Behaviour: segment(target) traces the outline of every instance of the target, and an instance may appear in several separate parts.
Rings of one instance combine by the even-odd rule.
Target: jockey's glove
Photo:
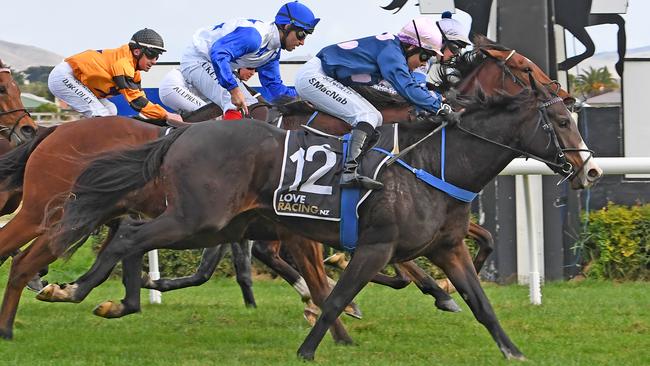
[[[436,114],[442,117],[447,121],[447,125],[451,127],[460,122],[461,120],[462,111],[458,112],[453,111],[450,105],[446,104],[447,103],[442,103],[439,109]]]

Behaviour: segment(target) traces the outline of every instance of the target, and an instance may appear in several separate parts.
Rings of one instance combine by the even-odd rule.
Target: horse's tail
[[[92,161],[78,177],[70,194],[63,207],[63,216],[59,222],[47,225],[54,228],[50,245],[51,251],[59,256],[70,257],[83,243],[82,239],[89,235],[114,213],[115,205],[129,193],[141,188],[158,176],[165,156],[170,147],[187,128],[181,128],[164,137],[151,142],[137,148],[107,153]],[[49,212],[54,213],[55,208]]]
[[[22,187],[24,178],[25,167],[29,157],[38,145],[55,130],[57,126],[51,127],[40,127],[36,136],[32,140],[18,146],[0,157],[0,191],[10,191]]]

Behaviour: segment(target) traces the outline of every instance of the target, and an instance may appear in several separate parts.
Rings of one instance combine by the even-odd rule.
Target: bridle
[[[15,109],[6,111],[0,109],[0,117],[14,113],[22,112],[18,117],[13,124],[11,128],[6,126],[0,126],[0,134],[4,135],[10,142],[13,135],[15,135],[18,142],[17,145],[23,142],[21,137],[16,133],[16,129],[22,119],[26,117],[31,117],[30,113],[24,108],[19,109]],[[0,72],[6,72],[10,73],[10,70],[7,68],[0,68]],[[9,132],[7,135],[7,130]]]
[[[576,148],[562,148],[560,144],[555,130],[549,118],[547,109],[554,104],[563,102],[563,99],[556,94],[559,89],[557,87],[555,92],[548,87],[551,85],[555,85],[559,87],[559,83],[555,80],[548,84],[543,84],[551,93],[554,96],[538,105],[539,119],[536,127],[532,135],[535,136],[540,127],[548,136],[549,140],[548,144],[553,144],[557,152],[554,161],[549,160],[530,153],[526,147],[522,150],[498,142],[477,134],[461,126],[460,124],[456,125],[457,129],[482,140],[514,152],[525,157],[540,161],[547,165],[555,172],[565,177],[558,184],[571,179],[584,169],[585,164],[593,157],[593,150]],[[524,70],[528,75],[530,85],[528,85],[515,75],[507,64],[507,61],[517,52],[513,49],[506,58],[497,62],[504,72],[502,81],[504,85],[506,76],[512,79],[512,81],[523,88],[530,88],[537,93],[537,83],[530,69]],[[577,170],[567,159],[565,152],[589,152],[589,156]],[[528,147],[531,142],[532,137],[524,146]]]

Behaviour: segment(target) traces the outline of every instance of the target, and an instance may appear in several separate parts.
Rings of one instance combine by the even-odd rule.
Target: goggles
[[[162,53],[162,51],[154,49],[147,47],[141,47],[142,51],[145,56],[150,59],[157,59]]]
[[[436,56],[436,54],[435,53],[424,49],[420,49],[419,54],[419,60],[422,62],[427,62],[432,58]]]
[[[297,39],[300,41],[304,41],[308,35],[312,34],[312,30],[307,30],[294,25],[290,25],[289,31],[294,31]]]

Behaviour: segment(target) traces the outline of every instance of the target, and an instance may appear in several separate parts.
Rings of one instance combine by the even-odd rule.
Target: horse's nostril
[[[590,169],[588,172],[588,176],[591,178],[600,178],[601,174],[597,169]]]

